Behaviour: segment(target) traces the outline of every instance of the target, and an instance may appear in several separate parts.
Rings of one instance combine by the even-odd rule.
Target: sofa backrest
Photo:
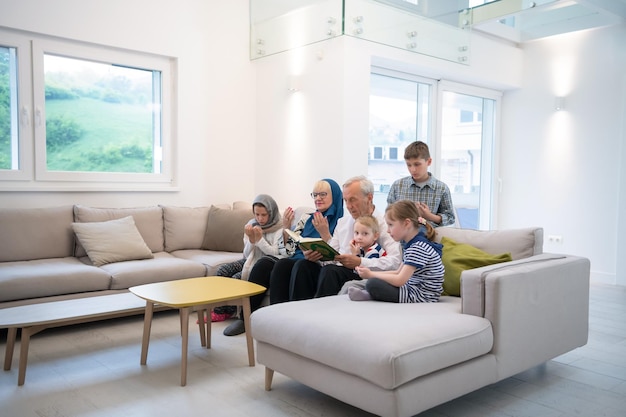
[[[448,227],[441,227],[436,229],[437,235],[435,241],[440,242],[443,236],[458,242],[469,244],[491,254],[498,254],[510,252],[513,260],[521,259],[540,254],[543,252],[543,228],[537,227],[486,231]]]
[[[154,206],[135,208],[95,208],[79,205],[74,205],[74,222],[102,222],[132,216],[136,226],[145,242],[153,253],[164,251],[163,222],[163,212],[162,208],[158,206]],[[86,256],[86,253],[77,238],[76,243],[75,256],[80,257]]]
[[[162,206],[164,219],[164,228],[165,250],[167,252],[186,249],[197,249],[201,248],[207,227],[208,219],[208,215],[210,207],[190,207],[168,206]],[[219,208],[229,208],[229,205],[220,205]]]
[[[71,224],[73,220],[73,211],[71,205],[57,207],[28,209],[0,208],[0,262],[19,261],[49,258],[59,258],[72,256],[74,239]]]

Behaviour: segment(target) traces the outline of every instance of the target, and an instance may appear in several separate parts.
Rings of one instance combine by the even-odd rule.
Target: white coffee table
[[[30,338],[41,331],[50,328],[94,321],[128,315],[134,312],[140,313],[145,306],[145,301],[132,294],[127,292],[126,293],[106,295],[41,303],[0,309],[0,328],[8,328],[7,343],[5,350],[4,370],[9,371],[11,367],[17,330],[21,329],[19,368],[18,375],[18,386],[24,385],[29,350]]]

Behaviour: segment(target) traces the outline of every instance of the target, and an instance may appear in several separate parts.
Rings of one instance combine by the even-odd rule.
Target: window
[[[17,128],[18,124],[17,111],[17,90],[15,70],[16,66],[16,48],[0,47],[0,170],[8,170],[17,169],[19,165],[19,161],[17,153]]]
[[[34,36],[29,37],[0,30],[0,188],[5,189],[36,190],[102,190],[169,190],[176,186],[172,159],[175,143],[172,133],[174,81],[172,77],[175,60],[171,58],[98,46]]]
[[[416,140],[421,140],[428,143],[432,126],[432,90],[436,81],[414,77],[407,78],[407,73],[400,77],[394,73],[383,69],[377,68],[375,73],[371,73],[370,116],[370,146],[384,147],[388,151],[386,159],[379,158],[375,156],[368,161],[368,176],[375,185],[374,201],[377,207],[383,208],[387,205],[386,200],[389,189],[394,180],[407,175],[407,171],[404,159],[404,149],[407,145]]]
[[[439,178],[450,187],[459,225],[466,228],[485,229],[490,228],[493,209],[492,199],[495,136],[496,126],[496,110],[501,94],[493,91],[449,82],[442,82],[439,87],[441,98],[441,132],[440,137],[441,149]],[[457,124],[458,120],[463,120],[463,114],[471,114],[473,118],[466,123]]]
[[[387,207],[386,198],[390,186],[395,180],[408,175],[403,156],[403,150],[411,141],[420,140],[428,143],[433,161],[431,168],[433,175],[447,184],[450,189],[457,214],[457,225],[467,228],[486,229],[491,227],[493,182],[494,152],[497,110],[501,93],[451,82],[430,80],[375,67],[371,77],[370,114],[370,146],[383,144],[388,145],[389,157],[381,162],[371,158],[368,162],[368,176],[374,182],[376,191],[374,198],[377,207]],[[391,150],[395,148],[396,158],[392,157]]]
[[[161,162],[158,157],[161,145],[160,72],[126,67],[44,54],[46,169],[53,171],[160,173]]]

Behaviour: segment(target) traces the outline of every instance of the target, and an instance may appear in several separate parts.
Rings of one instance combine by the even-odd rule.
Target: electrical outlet
[[[548,241],[552,243],[554,243],[561,244],[563,241],[563,237],[560,235],[548,235]]]

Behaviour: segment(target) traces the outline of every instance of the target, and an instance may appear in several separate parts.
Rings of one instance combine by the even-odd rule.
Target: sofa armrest
[[[469,314],[484,317],[485,313],[485,282],[487,277],[492,273],[497,271],[506,270],[521,265],[543,263],[557,259],[564,259],[567,255],[544,253],[518,260],[490,265],[463,271],[460,278],[461,284],[462,310],[463,314]]]
[[[588,259],[576,256],[549,254],[543,254],[521,260],[497,265],[462,276],[462,298],[482,298],[480,304],[471,304],[477,300],[463,300],[464,313],[480,315],[491,321],[494,334],[494,344],[492,352],[496,355],[498,366],[498,380],[508,377],[587,343],[588,333],[589,291],[590,263]],[[475,314],[482,310],[482,314]]]

